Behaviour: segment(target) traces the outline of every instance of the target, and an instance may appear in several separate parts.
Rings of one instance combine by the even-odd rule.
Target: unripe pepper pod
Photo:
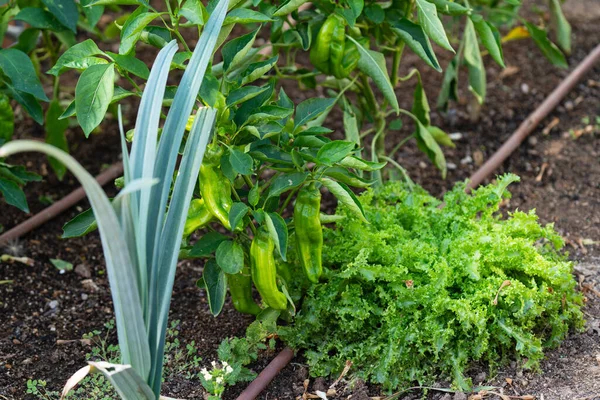
[[[294,208],[295,236],[297,255],[308,279],[314,283],[318,283],[322,273],[322,258],[323,234],[320,219],[320,213],[321,193],[314,182],[309,185],[304,187],[299,191]]]
[[[256,315],[262,310],[254,301],[252,294],[252,283],[248,266],[245,266],[238,274],[227,274],[227,281],[229,284],[229,290],[234,308],[239,312],[247,314]]]
[[[213,220],[213,216],[207,208],[204,202],[204,199],[193,199],[190,204],[188,213],[184,228],[184,237],[186,237],[198,229],[202,228],[209,224]]]
[[[327,18],[319,30],[316,41],[310,52],[310,61],[318,70],[326,74],[330,74],[330,45],[334,34],[339,24],[338,16],[333,14]]]
[[[277,270],[274,255],[274,242],[266,229],[262,228],[258,230],[252,242],[250,250],[251,269],[252,279],[264,302],[271,308],[281,310],[285,310],[287,306],[287,297],[277,288]]]
[[[231,226],[229,220],[229,211],[233,203],[231,196],[231,186],[229,181],[221,171],[219,163],[222,150],[208,148],[205,160],[200,167],[199,178],[199,183],[200,191],[206,207],[213,216],[218,219],[225,228],[231,230]]]
[[[322,25],[318,33],[316,41],[310,52],[310,61],[321,72],[332,75],[339,79],[346,78],[354,70],[358,63],[360,56],[356,47],[352,42],[346,41],[346,22],[344,18],[336,14],[331,14]]]

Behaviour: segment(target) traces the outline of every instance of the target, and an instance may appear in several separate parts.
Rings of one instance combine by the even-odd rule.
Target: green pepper
[[[202,228],[209,224],[213,220],[213,216],[207,208],[205,204],[203,199],[194,199],[191,201],[184,229],[184,237],[188,236],[198,229]]]
[[[314,182],[309,185],[302,188],[299,193],[294,208],[295,236],[297,255],[308,279],[317,284],[322,273],[322,257],[323,235],[320,218],[320,211],[321,193]]]
[[[206,207],[211,214],[218,219],[225,228],[231,230],[231,226],[229,220],[229,211],[233,203],[231,196],[231,186],[229,180],[225,177],[220,168],[220,156],[223,150],[208,148],[205,160],[200,167],[199,178],[199,183],[200,191]]]
[[[356,66],[360,57],[358,50],[353,42],[347,42],[345,35],[346,21],[340,16],[336,14],[331,14],[326,20],[319,30],[315,44],[311,49],[310,54],[310,61],[317,69],[326,74],[330,74],[339,79],[347,77]]]
[[[333,74],[336,78],[341,79],[349,76],[349,75],[356,67],[360,58],[360,54],[357,47],[354,43],[350,41],[346,41],[344,46],[344,50],[343,57],[340,64],[335,66]]]
[[[240,273],[234,274],[227,274],[227,281],[229,284],[229,290],[234,308],[239,312],[247,314],[257,315],[262,310],[254,301],[252,294],[252,284],[250,274],[250,269],[245,265]]]
[[[285,310],[287,306],[287,297],[277,288],[277,270],[274,255],[274,242],[266,229],[260,228],[257,233],[252,242],[250,250],[251,267],[252,279],[265,304],[274,309]]]

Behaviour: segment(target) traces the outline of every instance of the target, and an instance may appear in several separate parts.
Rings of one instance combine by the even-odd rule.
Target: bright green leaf
[[[227,274],[235,274],[240,272],[244,266],[244,253],[242,247],[237,243],[230,240],[222,241],[216,251],[216,261],[219,267]]]
[[[308,172],[295,172],[293,173],[289,173],[283,174],[274,179],[269,189],[269,193],[268,197],[273,197],[278,196],[284,192],[297,187],[301,185],[305,181],[308,176]]]
[[[63,233],[62,238],[64,239],[84,236],[93,231],[97,230],[97,223],[92,209],[90,208],[75,217],[66,223],[63,227]]]
[[[114,64],[107,64],[105,65],[94,65],[85,70],[79,79],[75,90],[77,119],[87,137],[103,120],[114,93]]]
[[[65,133],[69,123],[67,119],[60,120],[59,118],[64,111],[57,100],[53,100],[50,104],[46,114],[46,122],[45,126],[46,132],[46,142],[68,153],[68,145]],[[60,162],[53,157],[49,157],[48,161],[58,178],[61,182],[66,172],[66,167]]]
[[[464,58],[468,66],[469,76],[469,89],[474,95],[480,104],[484,102],[486,95],[486,72],[481,55],[474,25],[471,19],[467,19],[464,36]]]
[[[81,69],[86,68],[90,65],[86,64],[83,64],[81,60],[91,57],[104,54],[97,46],[93,40],[88,39],[70,48],[60,57],[56,63],[47,73],[56,76],[58,76],[64,72],[69,68]]]
[[[132,55],[125,55],[108,52],[107,54],[115,61],[116,65],[128,72],[145,80],[147,80],[149,76],[149,70],[145,63]]]
[[[133,50],[145,27],[160,15],[158,13],[148,12],[146,7],[141,6],[136,11],[131,14],[123,26],[121,33],[121,42],[119,48],[119,54],[128,54]]]
[[[257,96],[267,90],[268,86],[259,87],[255,86],[244,86],[229,93],[227,97],[226,102],[227,107],[232,107],[237,105]]]
[[[294,129],[304,125],[310,121],[316,118],[327,110],[335,104],[336,100],[335,98],[311,98],[302,102],[297,106],[296,113],[294,121]]]
[[[564,56],[557,46],[548,39],[548,36],[546,31],[530,23],[526,22],[525,21],[525,25],[535,43],[542,52],[547,59],[554,65],[561,68],[568,68],[568,64]]]
[[[346,141],[332,141],[322,146],[319,150],[317,154],[317,158],[320,163],[327,165],[331,165],[340,161],[352,153],[356,145],[354,142]]]
[[[245,8],[237,8],[229,12],[224,22],[224,25],[239,23],[239,24],[262,23],[273,21],[268,16],[257,11]]]
[[[238,37],[225,44],[222,49],[223,63],[223,68],[226,72],[236,68],[244,60],[255,40],[258,30],[258,29],[246,34]]]
[[[495,62],[504,68],[505,67],[500,34],[495,27],[485,20],[482,16],[476,15],[472,15],[470,17],[474,24],[475,29],[480,37],[483,44]]]
[[[51,264],[55,267],[60,271],[69,271],[73,270],[73,264],[69,262],[59,259],[50,259]]]
[[[244,175],[251,175],[253,171],[253,161],[251,156],[236,149],[232,149],[229,154],[229,160],[233,169],[238,173]]]
[[[418,17],[419,23],[424,30],[431,39],[443,48],[450,51],[455,52],[448,40],[443,24],[437,14],[436,6],[427,0],[416,0],[416,5],[418,12]]]
[[[55,31],[55,32],[64,30],[65,28],[53,15],[42,8],[34,7],[25,7],[19,11],[19,12],[14,18],[15,20],[19,20],[27,23],[33,28]]]
[[[276,17],[285,16],[286,16],[296,10],[302,5],[308,1],[306,0],[289,0],[277,9],[273,15]]]
[[[372,79],[381,91],[392,107],[396,111],[400,110],[399,109],[398,101],[389,77],[387,70],[385,58],[383,54],[378,52],[366,49],[357,41],[347,35],[347,39],[351,40],[356,46],[360,54],[360,58],[358,64],[358,68]]]
[[[402,19],[392,24],[392,29],[398,36],[401,39],[423,60],[430,66],[439,72],[442,71],[431,45],[425,33],[421,27],[405,18]]]
[[[234,202],[229,212],[229,221],[233,231],[234,231],[240,224],[249,211],[249,207],[245,204],[241,202]]]
[[[12,85],[7,82],[4,82],[9,92],[11,97],[24,107],[34,120],[39,124],[43,124],[43,113],[42,108],[38,100],[32,95],[28,93],[22,92],[15,89]]]
[[[360,219],[364,222],[368,222],[365,216],[363,208],[358,199],[349,187],[343,183],[334,181],[334,180],[324,177],[320,179],[320,180],[323,185],[343,204],[350,210]]]
[[[288,235],[288,231],[287,226],[283,218],[277,213],[270,212],[265,214],[265,221],[270,235],[273,240],[278,251],[283,261],[287,261]]]
[[[191,250],[189,255],[194,258],[199,258],[208,256],[215,252],[222,241],[227,240],[227,236],[224,235],[218,232],[209,232],[201,237],[195,244]]]
[[[14,206],[24,212],[29,213],[29,209],[25,195],[20,187],[15,183],[11,181],[0,178],[0,192],[4,197],[7,204]]]
[[[79,13],[76,4],[74,0],[41,0],[48,9],[58,20],[61,23],[68,28],[76,34],[77,22],[79,18]]]
[[[36,74],[35,69],[29,57],[21,51],[16,49],[9,48],[0,50],[0,69],[11,81],[12,86],[17,90],[35,96],[38,100],[48,101],[48,98],[44,92],[43,88],[39,79]]]
[[[550,11],[553,24],[556,30],[556,38],[557,42],[560,47],[565,53],[570,54],[571,52],[571,38],[572,30],[571,26],[568,21],[565,17],[562,10],[560,0],[549,0],[550,4]]]
[[[214,259],[210,259],[205,265],[202,277],[205,284],[210,310],[214,317],[219,315],[223,307],[225,301],[227,286],[226,276],[223,270],[219,267]]]

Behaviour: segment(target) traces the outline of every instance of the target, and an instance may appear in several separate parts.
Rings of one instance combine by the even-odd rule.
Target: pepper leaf
[[[94,65],[85,70],[79,79],[75,90],[77,119],[87,137],[103,120],[114,93],[114,64],[107,64],[103,65]]]
[[[324,144],[319,150],[317,154],[317,160],[321,163],[325,165],[331,165],[340,161],[352,153],[356,145],[354,142],[337,140],[339,141],[334,141]],[[313,136],[306,136],[309,137],[315,137]]]
[[[38,100],[32,95],[15,89],[12,85],[7,82],[4,82],[9,92],[11,97],[24,107],[34,120],[39,124],[43,124],[43,113],[42,108]]]
[[[223,63],[223,70],[227,72],[238,67],[245,58],[253,44],[259,29],[257,29],[249,33],[238,37],[225,44],[222,49]]]
[[[334,196],[360,219],[364,222],[368,224],[364,211],[360,202],[356,196],[348,186],[343,183],[334,181],[334,180],[324,177],[319,180]]]
[[[561,68],[568,68],[568,64],[564,56],[557,46],[549,40],[546,31],[530,23],[525,22],[525,26],[530,34],[532,38],[538,47],[542,52],[547,59],[554,65]]]
[[[97,223],[92,209],[91,208],[81,213],[66,223],[63,227],[63,233],[62,238],[64,239],[84,236],[89,233],[97,229]]]
[[[134,49],[135,45],[140,39],[142,33],[148,24],[158,17],[160,14],[152,12],[147,12],[148,8],[141,6],[131,14],[124,24],[121,33],[121,42],[119,48],[119,54],[128,54]]]
[[[296,113],[294,121],[294,131],[299,127],[304,125],[310,121],[313,120],[323,113],[329,108],[335,104],[336,100],[335,98],[312,98],[302,102],[297,106]]]
[[[231,149],[229,156],[229,161],[234,171],[240,174],[245,175],[251,175],[253,172],[253,160],[251,156],[236,149]]]
[[[228,239],[226,236],[218,232],[209,232],[201,237],[194,245],[190,251],[189,256],[193,258],[197,258],[206,257],[214,253],[222,242]]]
[[[29,94],[40,100],[45,101],[49,100],[44,91],[40,81],[35,71],[33,64],[27,54],[19,50],[10,48],[0,50],[0,68],[5,75],[9,78],[14,88],[19,91]]]
[[[229,221],[233,231],[238,226],[242,220],[247,214],[250,208],[245,204],[240,202],[234,202],[229,212]]]
[[[276,10],[273,16],[278,17],[287,15],[298,9],[299,7],[308,1],[309,0],[289,0]]]
[[[484,102],[486,95],[486,73],[480,51],[474,24],[470,18],[466,22],[464,37],[465,43],[464,57],[468,66],[469,78],[469,89],[474,95],[480,104]]]
[[[414,119],[417,125],[417,144],[420,150],[424,152],[441,172],[444,179],[446,176],[447,170],[446,159],[437,141],[428,129],[415,117]]]
[[[474,14],[470,16],[470,17],[474,24],[476,30],[482,42],[495,62],[503,68],[505,67],[502,48],[501,45],[501,38],[497,29],[483,18],[482,16]]]
[[[270,235],[273,240],[278,251],[283,261],[287,261],[286,254],[287,256],[288,240],[288,229],[286,224],[283,218],[277,213],[270,212],[265,214],[265,221]]]
[[[244,255],[242,247],[238,243],[228,240],[220,243],[220,244],[216,251],[216,261],[220,268],[226,273],[231,274],[235,274],[240,272],[244,265]]]
[[[19,20],[27,23],[33,28],[48,30],[56,32],[65,30],[65,28],[52,14],[41,8],[35,7],[25,7],[20,10],[18,14],[14,18],[15,20]]]
[[[46,114],[46,122],[45,126],[46,132],[46,142],[68,153],[68,145],[65,133],[70,121],[66,119],[59,119],[63,112],[62,108],[57,100],[52,100]],[[66,172],[66,167],[59,161],[52,157],[48,157],[49,163],[61,182]]]
[[[360,58],[358,64],[358,68],[364,73],[369,76],[381,91],[384,96],[388,101],[394,110],[398,112],[399,108],[398,101],[387,70],[385,58],[382,53],[366,49],[357,41],[348,35],[347,38],[355,44],[360,54]]]
[[[15,183],[9,180],[4,179],[0,177],[0,192],[4,197],[7,204],[12,205],[24,212],[29,213],[29,209],[25,195],[20,187]]]
[[[47,73],[51,75],[58,76],[64,72],[69,68],[74,68],[78,69],[84,67],[81,61],[82,60],[90,57],[105,54],[98,47],[94,41],[90,39],[88,39],[71,47],[63,53],[56,63]]]
[[[420,24],[431,39],[443,48],[450,51],[455,52],[448,40],[443,24],[438,16],[436,6],[427,0],[416,0],[416,5],[418,12],[418,19]]]
[[[401,39],[423,60],[430,66],[439,72],[442,71],[431,45],[421,26],[414,23],[403,17],[401,20],[392,23],[392,29],[398,36]]]
[[[227,288],[227,283],[226,276],[223,270],[222,270],[214,259],[210,259],[205,265],[202,278],[205,285],[210,309],[211,312],[215,317],[219,315],[223,307],[225,300]]]
[[[301,185],[305,181],[308,176],[308,172],[297,172],[291,173],[283,174],[274,179],[269,189],[268,198],[278,196],[284,192],[297,187]]]
[[[570,54],[571,52],[571,36],[572,30],[571,26],[568,21],[565,17],[561,8],[561,4],[559,0],[550,0],[550,11],[553,23],[556,30],[556,38],[557,42],[560,47],[565,53]]]
[[[69,29],[76,34],[77,22],[79,18],[79,13],[76,4],[74,0],[41,0],[48,9],[58,20],[62,24]]]
[[[69,271],[73,270],[73,264],[69,262],[59,259],[50,259],[51,264],[55,267],[61,272],[65,271]]]

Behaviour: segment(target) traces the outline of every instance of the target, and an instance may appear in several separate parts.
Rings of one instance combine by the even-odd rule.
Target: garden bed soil
[[[598,64],[497,172],[512,172],[521,176],[522,182],[511,187],[513,196],[504,209],[536,209],[542,223],[553,222],[568,244],[567,248],[576,264],[576,276],[587,299],[585,310],[587,324],[585,333],[570,335],[560,348],[549,352],[537,372],[522,371],[516,362],[493,375],[482,365],[475,365],[470,372],[474,382],[497,386],[507,395],[531,395],[547,399],[600,399],[600,246],[600,132],[585,133],[587,116],[592,124],[600,112],[600,68]],[[68,376],[84,365],[89,346],[80,340],[83,334],[102,327],[113,315],[100,242],[96,233],[80,238],[65,240],[59,238],[62,225],[88,205],[82,204],[6,247],[1,252],[32,258],[33,266],[3,263],[0,267],[0,288],[0,397],[11,399],[34,398],[25,393],[27,379],[44,379],[49,390],[60,390]],[[444,150],[451,167],[444,181],[413,144],[405,145],[395,158],[410,171],[411,178],[438,196],[456,181],[465,179],[507,139],[520,123],[554,88],[568,72],[551,67],[531,43],[508,43],[505,52],[508,68],[503,72],[488,60],[488,99],[477,122],[472,121],[466,104],[454,105],[446,116],[434,112],[433,122],[449,132],[459,134],[456,149]],[[205,295],[195,284],[203,269],[200,261],[184,261],[179,264],[173,295],[171,320],[179,320],[179,340],[183,343],[195,342],[204,365],[216,359],[216,348],[223,338],[242,335],[251,318],[236,313],[229,301],[218,319],[209,314]],[[600,40],[600,12],[594,0],[569,0],[566,7],[567,17],[574,22],[574,52],[569,61],[573,68]],[[72,149],[73,155],[95,174],[108,164],[118,161],[120,150],[116,124],[109,120],[103,132],[84,141],[73,140],[78,146]],[[45,195],[57,200],[78,186],[70,175],[61,183],[51,175],[46,159],[37,154],[11,158],[15,163],[22,162],[46,176],[44,182],[29,184],[26,191],[33,213],[45,207],[38,199]],[[294,399],[304,394],[308,371],[299,355],[270,385],[260,398]],[[171,376],[165,384],[165,394],[178,398],[199,399],[205,396],[199,382]],[[382,395],[376,387],[342,381],[334,398],[361,399]],[[28,217],[13,208],[3,207],[0,222],[7,229]],[[430,103],[434,101],[441,79],[439,74],[424,69]],[[44,137],[40,126],[24,123],[17,126],[19,138]],[[62,274],[48,262],[53,257],[73,263],[76,270]],[[309,379],[307,392],[326,391],[332,380]],[[428,397],[449,400],[467,399],[465,394],[430,391]],[[398,90],[405,109],[410,107],[411,85],[407,84]],[[253,368],[259,372],[276,354],[271,351],[263,354]],[[246,385],[239,385],[227,391],[225,399],[234,399]],[[419,62],[416,58],[407,54],[403,73]],[[391,147],[410,132],[406,128],[388,141]],[[420,398],[423,392],[415,391],[399,397],[404,399]],[[549,133],[544,129],[556,118],[560,121]],[[333,212],[335,203],[328,199],[326,211]],[[291,94],[299,100],[308,94],[297,91]],[[71,129],[68,135],[76,137],[82,134],[78,129]],[[448,388],[449,382],[439,382],[436,386]],[[469,98],[464,89],[461,98]]]

